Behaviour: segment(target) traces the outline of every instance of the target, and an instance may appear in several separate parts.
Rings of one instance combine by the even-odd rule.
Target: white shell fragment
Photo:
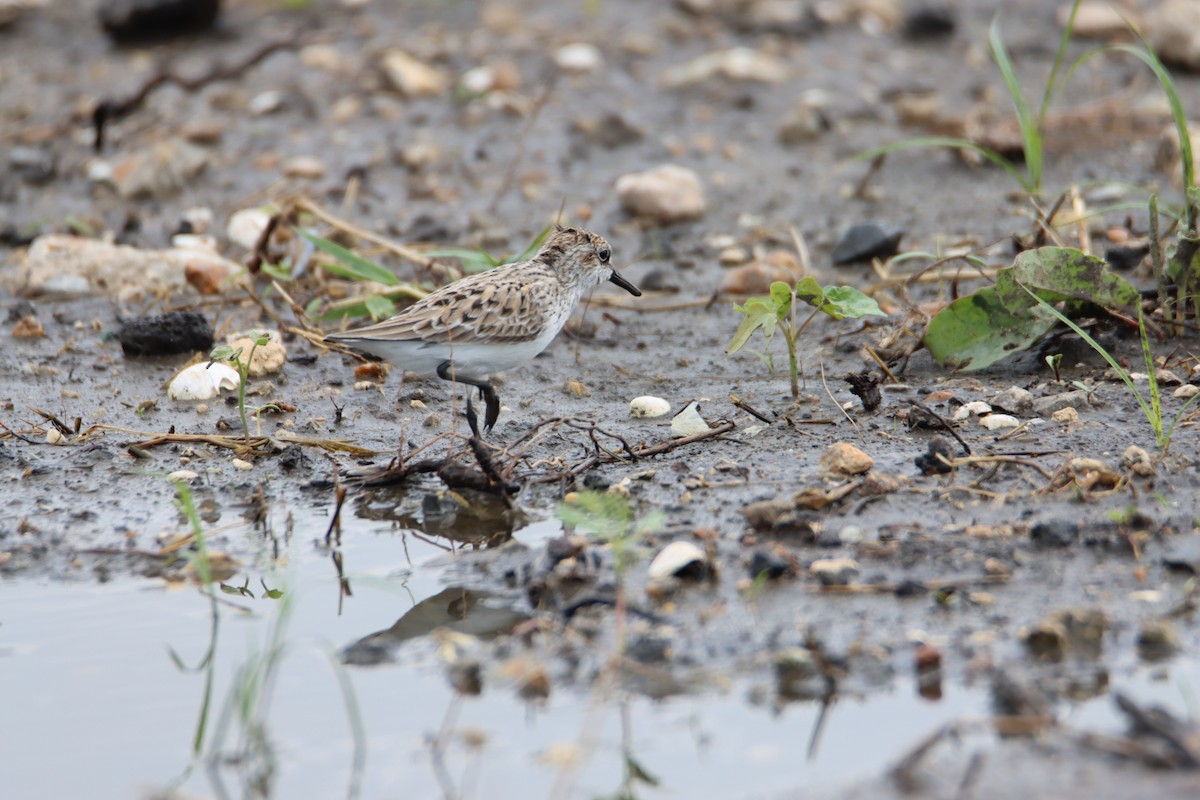
[[[168,396],[174,400],[207,400],[217,397],[222,390],[232,390],[238,387],[240,379],[238,372],[227,364],[205,362],[188,367],[176,375],[168,387]]]
[[[670,411],[670,403],[665,399],[653,396],[640,396],[633,399],[630,403],[630,416],[634,418],[654,418],[663,416]]]
[[[672,419],[670,430],[673,438],[682,438],[696,435],[709,431],[709,425],[700,415],[697,401],[692,401]]]
[[[981,417],[979,421],[981,425],[989,430],[996,430],[1006,428],[1014,428],[1020,425],[1020,420],[1013,416],[1004,414],[991,414]]]
[[[962,421],[973,415],[978,416],[988,414],[992,411],[992,407],[987,403],[983,401],[973,401],[964,404],[954,411],[952,419],[956,421]]]
[[[271,215],[262,208],[251,208],[237,211],[231,215],[226,226],[226,234],[231,241],[248,251],[254,251],[262,235],[269,223]]]
[[[654,557],[647,569],[648,578],[652,580],[659,580],[679,575],[695,565],[704,566],[707,561],[705,552],[695,544],[685,541],[676,541],[669,544]]]

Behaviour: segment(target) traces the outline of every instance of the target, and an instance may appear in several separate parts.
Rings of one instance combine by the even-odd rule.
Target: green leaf
[[[930,321],[923,341],[933,357],[942,365],[969,371],[985,368],[1013,353],[1025,350],[1048,332],[1055,325],[1055,319],[1035,306],[1014,312],[1005,305],[995,287],[985,287],[966,297],[960,298],[943,309]]]
[[[214,347],[210,353],[210,360],[214,361],[233,360],[240,352],[240,348],[236,352],[228,343]]]
[[[735,309],[746,315],[727,347],[726,353],[734,353],[741,349],[748,341],[754,332],[760,328],[764,328],[764,334],[768,340],[773,336],[778,319],[773,303],[765,298],[749,298],[744,305],[740,307],[735,305]]]
[[[333,256],[339,263],[323,265],[326,270],[338,276],[354,280],[374,281],[390,286],[395,286],[400,282],[390,271],[372,262],[333,242],[311,233],[301,228],[294,228],[295,231],[319,249]]]
[[[824,289],[824,301],[820,306],[820,310],[835,319],[851,318],[855,319],[869,315],[886,316],[875,300],[855,288],[847,286],[831,286]]]
[[[790,313],[793,296],[792,289],[787,283],[776,281],[771,284],[770,289],[770,298],[774,308],[774,312],[778,320],[783,320]]]
[[[263,262],[260,267],[261,271],[268,276],[282,282],[287,282],[291,280],[291,273],[290,268],[286,265],[267,262]]]
[[[388,298],[380,295],[376,295],[364,299],[364,305],[366,310],[373,320],[378,320],[385,319],[394,315],[398,311],[395,303]]]
[[[808,304],[814,306],[818,306],[824,299],[825,290],[813,276],[805,276],[796,283],[795,290],[795,296],[799,299]]]
[[[1049,302],[1068,298],[1097,305],[1132,316],[1141,300],[1139,291],[1126,280],[1108,269],[1105,261],[1072,248],[1044,247],[1020,253],[1016,258],[1013,266],[998,273],[995,287],[1004,305],[1012,312],[1018,312],[1033,305],[1034,301],[1021,285],[1036,289],[1038,295]]]

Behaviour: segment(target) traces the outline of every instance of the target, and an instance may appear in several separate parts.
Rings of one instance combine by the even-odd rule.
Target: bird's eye
[[[611,253],[610,254],[610,249],[606,247],[602,247],[597,251],[597,255],[601,263],[606,263],[609,261]]]

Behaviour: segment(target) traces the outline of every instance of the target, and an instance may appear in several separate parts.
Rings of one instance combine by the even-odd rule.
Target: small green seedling
[[[229,345],[220,345],[211,350],[210,357],[211,362],[229,360],[239,374],[238,397],[238,408],[245,439],[249,443],[250,435],[245,397],[249,374],[249,367],[255,351],[259,347],[265,347],[269,341],[269,337],[265,332],[252,339],[253,343],[249,353],[243,361],[242,357],[242,348],[235,349]],[[256,415],[262,411],[276,407],[270,404],[253,409]]]
[[[821,287],[814,277],[808,276],[791,286],[784,282],[775,282],[771,285],[769,297],[751,297],[742,305],[733,307],[745,316],[727,347],[726,352],[732,354],[742,349],[756,330],[762,329],[766,344],[762,356],[773,373],[774,364],[769,347],[777,329],[782,331],[788,351],[792,398],[799,398],[799,383],[798,344],[800,336],[819,311],[835,319],[858,318],[869,315],[885,316],[875,300],[858,290],[848,286],[835,286]],[[801,322],[797,323],[796,299],[813,307],[812,312]]]

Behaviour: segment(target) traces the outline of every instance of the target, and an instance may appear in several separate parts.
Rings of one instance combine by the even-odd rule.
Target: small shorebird
[[[607,280],[638,297],[642,292],[610,266],[611,248],[603,238],[585,229],[557,227],[532,259],[472,275],[438,289],[387,320],[361,329],[328,335],[324,338],[379,356],[407,370],[477,387],[486,404],[484,431],[492,429],[501,409],[498,396],[488,379],[489,374],[511,368],[540,354],[561,330],[578,301],[591,288]],[[467,419],[473,433],[479,435],[476,416],[467,393]]]

